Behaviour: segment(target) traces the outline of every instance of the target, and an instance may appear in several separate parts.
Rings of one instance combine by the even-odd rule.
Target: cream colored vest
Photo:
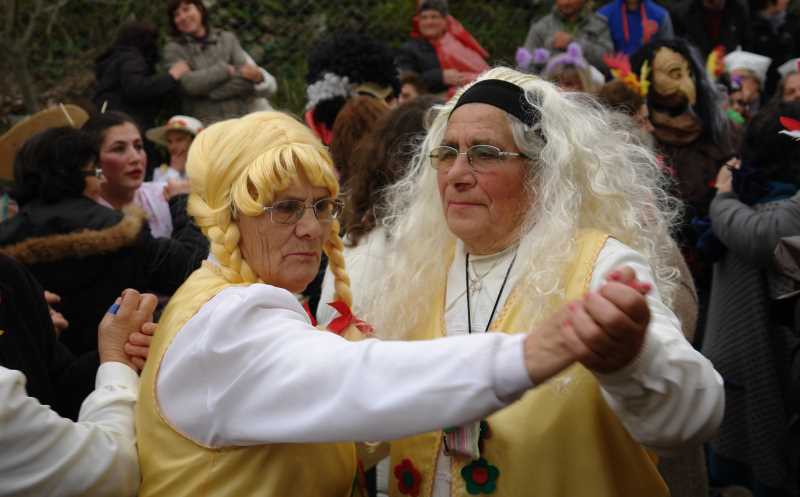
[[[473,461],[461,456],[452,456],[452,497],[470,496],[462,470],[472,479],[472,491],[503,497],[658,497],[670,495],[656,468],[655,458],[633,440],[602,397],[598,383],[592,374],[580,365],[573,365],[546,383],[530,391],[514,404],[488,417],[490,437],[484,440],[481,455],[494,470],[474,465],[463,469]],[[442,431],[438,431],[392,442],[391,450],[390,496],[413,495],[417,484],[420,497],[430,497],[437,459],[442,441]],[[594,264],[608,236],[594,231],[585,231],[577,238],[575,258],[565,273],[567,299],[579,299],[589,289]],[[532,330],[532,324],[520,311],[523,294],[515,288],[492,326],[491,331]],[[414,338],[427,339],[444,336],[444,290],[439,294],[438,312]]]
[[[185,322],[172,326],[162,321],[168,327],[159,329],[152,343],[147,364],[142,374],[140,395],[136,410],[136,420],[139,460],[143,480],[139,497],[232,497],[265,496],[271,497],[312,496],[343,497],[361,495],[356,480],[357,470],[356,451],[353,443],[325,444],[274,444],[240,447],[208,448],[180,434],[161,414],[155,394],[155,386],[161,362],[168,347]]]

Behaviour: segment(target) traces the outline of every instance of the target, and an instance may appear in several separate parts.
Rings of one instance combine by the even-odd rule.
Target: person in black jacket
[[[764,88],[764,95],[768,96],[773,94],[781,78],[778,70],[780,66],[800,52],[800,17],[794,12],[787,10],[788,2],[784,0],[751,0],[751,6],[753,14],[752,24],[753,34],[753,42],[752,51],[771,58],[772,62],[770,66]]]
[[[699,48],[704,58],[718,45],[724,46],[726,53],[733,51],[738,47],[747,51],[751,51],[752,39],[752,33],[751,20],[748,7],[743,0],[684,0],[670,8],[670,14],[673,19],[676,37],[685,38]]]
[[[96,328],[108,306],[108,302],[127,288],[169,295],[175,291],[207,255],[208,247],[201,232],[188,220],[174,227],[173,238],[152,238],[143,212],[136,208],[127,208],[121,212],[99,205],[85,194],[97,189],[101,173],[95,166],[95,156],[92,140],[82,131],[65,127],[51,129],[36,135],[24,144],[17,156],[14,169],[18,201],[22,206],[17,216],[0,225],[0,251],[16,259],[29,268],[43,287],[62,296],[59,310],[71,324],[60,338],[75,355],[96,350]]]
[[[178,82],[182,76],[190,71],[188,63],[182,60],[175,62],[166,73],[157,73],[156,66],[159,60],[158,41],[158,32],[155,26],[147,22],[131,21],[122,26],[113,44],[95,60],[96,87],[93,101],[101,110],[115,110],[124,112],[135,119],[140,129],[148,129],[155,126],[157,116],[164,107],[177,99]],[[158,152],[152,142],[146,142],[146,147],[151,163],[148,171],[159,165]]]
[[[0,328],[3,332],[3,345],[0,349],[0,365],[7,368],[22,371],[27,378],[26,389],[29,395],[48,405],[62,416],[76,419],[80,403],[93,390],[95,372],[99,364],[97,352],[88,352],[76,358],[57,338],[43,294],[44,290],[26,268],[4,254],[0,254]]]

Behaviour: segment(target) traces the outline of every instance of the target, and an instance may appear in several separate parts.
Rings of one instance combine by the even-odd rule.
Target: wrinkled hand
[[[47,302],[51,320],[53,324],[56,336],[60,336],[61,332],[69,327],[69,322],[61,313],[55,310],[52,306],[60,303],[61,299],[59,295],[45,290],[44,295],[45,301]]]
[[[582,301],[570,302],[526,337],[525,345],[525,363],[533,383],[540,384],[577,361],[596,373],[611,373],[625,367],[637,356],[643,345],[650,314],[645,296],[651,289],[649,284],[637,281],[633,269],[624,267],[608,275],[606,284],[597,291],[588,293]]]
[[[187,62],[182,59],[171,66],[168,71],[174,80],[179,80],[182,76],[191,71],[191,69]]]
[[[164,198],[168,201],[172,198],[177,195],[184,194],[189,194],[191,189],[189,181],[184,179],[178,180],[173,179],[168,181],[164,188]]]
[[[131,334],[124,346],[124,350],[131,360],[140,370],[144,368],[145,363],[148,357],[152,337],[158,328],[157,324],[151,322],[147,322],[142,325],[140,330]]]
[[[718,192],[723,193],[731,192],[733,190],[732,183],[733,176],[732,175],[733,171],[741,168],[741,161],[737,158],[732,158],[723,165],[718,172],[718,174],[715,183],[716,188]]]
[[[239,74],[244,78],[255,83],[260,83],[263,79],[263,75],[258,67],[252,64],[245,64],[240,66],[238,70]]]
[[[115,301],[119,308],[116,314],[106,313],[98,328],[98,349],[101,363],[113,361],[126,364],[135,370],[139,370],[137,364],[125,350],[125,345],[131,335],[141,331],[145,323],[152,321],[154,310],[157,304],[157,298],[151,294],[141,294],[137,291],[132,289],[126,289],[120,298]]]
[[[554,34],[553,39],[553,48],[560,50],[565,50],[568,44],[573,41],[573,37],[568,33],[559,31]]]
[[[577,361],[592,371],[603,374],[608,374],[620,370],[632,362],[639,353],[643,345],[650,318],[650,314],[645,295],[650,289],[649,285],[636,281],[635,275],[630,275],[624,282],[625,275],[612,278],[597,292],[589,292],[582,301],[570,303],[568,307],[568,314],[563,327],[571,351],[575,354]]]

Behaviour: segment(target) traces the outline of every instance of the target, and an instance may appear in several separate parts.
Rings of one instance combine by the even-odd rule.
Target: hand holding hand
[[[175,80],[179,80],[182,76],[191,71],[191,69],[187,62],[182,59],[171,66],[168,72]]]
[[[147,322],[142,325],[140,330],[131,334],[124,346],[124,350],[136,367],[142,370],[147,359],[152,338],[158,327],[157,323]]]
[[[128,289],[123,292],[122,296],[115,301],[115,305],[105,315],[98,328],[98,350],[101,363],[113,361],[126,364],[137,371],[137,365],[125,350],[125,345],[131,335],[142,330],[144,323],[152,321],[153,313],[157,303],[157,298],[151,294],[140,294],[137,290]],[[116,314],[111,312],[116,306]]]
[[[568,44],[573,41],[573,37],[568,33],[559,31],[554,34],[553,39],[553,48],[560,50],[565,50]]]
[[[577,361],[592,371],[603,374],[608,374],[620,370],[632,362],[639,353],[643,345],[650,318],[649,308],[645,296],[651,289],[649,284],[639,282],[629,267],[611,274],[609,280],[599,291],[586,294],[583,300],[569,304],[567,317],[563,327],[570,349]]]
[[[583,301],[570,302],[526,337],[525,344],[525,363],[532,381],[540,384],[576,362],[580,362],[589,369],[599,373],[608,373],[616,371],[630,363],[641,350],[650,316],[645,296],[651,289],[649,284],[639,282],[631,268],[624,267],[608,275],[608,281],[599,291],[588,294]]]

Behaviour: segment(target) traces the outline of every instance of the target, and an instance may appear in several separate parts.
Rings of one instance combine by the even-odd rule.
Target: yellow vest
[[[490,434],[484,441],[480,456],[499,471],[492,494],[497,497],[666,497],[670,493],[657,471],[655,458],[632,438],[602,397],[598,383],[591,372],[576,364],[524,395],[519,401],[487,418]],[[405,478],[405,490],[417,476],[419,480],[419,497],[430,497],[436,464],[442,442],[442,432],[438,431],[392,442],[391,449],[390,496],[411,495],[400,491],[399,478]],[[576,256],[564,274],[566,299],[579,299],[589,288],[596,259],[608,236],[594,231],[584,231],[578,236]],[[492,325],[491,331],[530,330],[532,324],[520,311],[524,294],[517,288],[510,295],[500,314]],[[473,462],[466,457],[451,456],[452,497],[470,496],[461,470]],[[429,339],[444,335],[444,289],[437,304],[439,312],[415,335],[414,339]],[[485,466],[477,479],[478,484],[488,480]],[[491,469],[489,480],[495,475]],[[556,310],[549,309],[545,316]]]
[[[355,446],[351,443],[325,444],[273,444],[211,448],[194,441],[178,432],[161,414],[155,394],[156,379],[165,352],[187,319],[171,319],[167,318],[181,312],[170,312],[169,306],[151,345],[147,364],[142,373],[140,394],[136,409],[137,440],[142,478],[140,497],[162,496],[167,497],[225,497],[263,496],[267,497],[312,496],[346,497],[360,495],[360,488],[356,481],[357,463]],[[207,268],[198,270],[199,276],[209,278]],[[188,384],[186,388],[198,388]]]

